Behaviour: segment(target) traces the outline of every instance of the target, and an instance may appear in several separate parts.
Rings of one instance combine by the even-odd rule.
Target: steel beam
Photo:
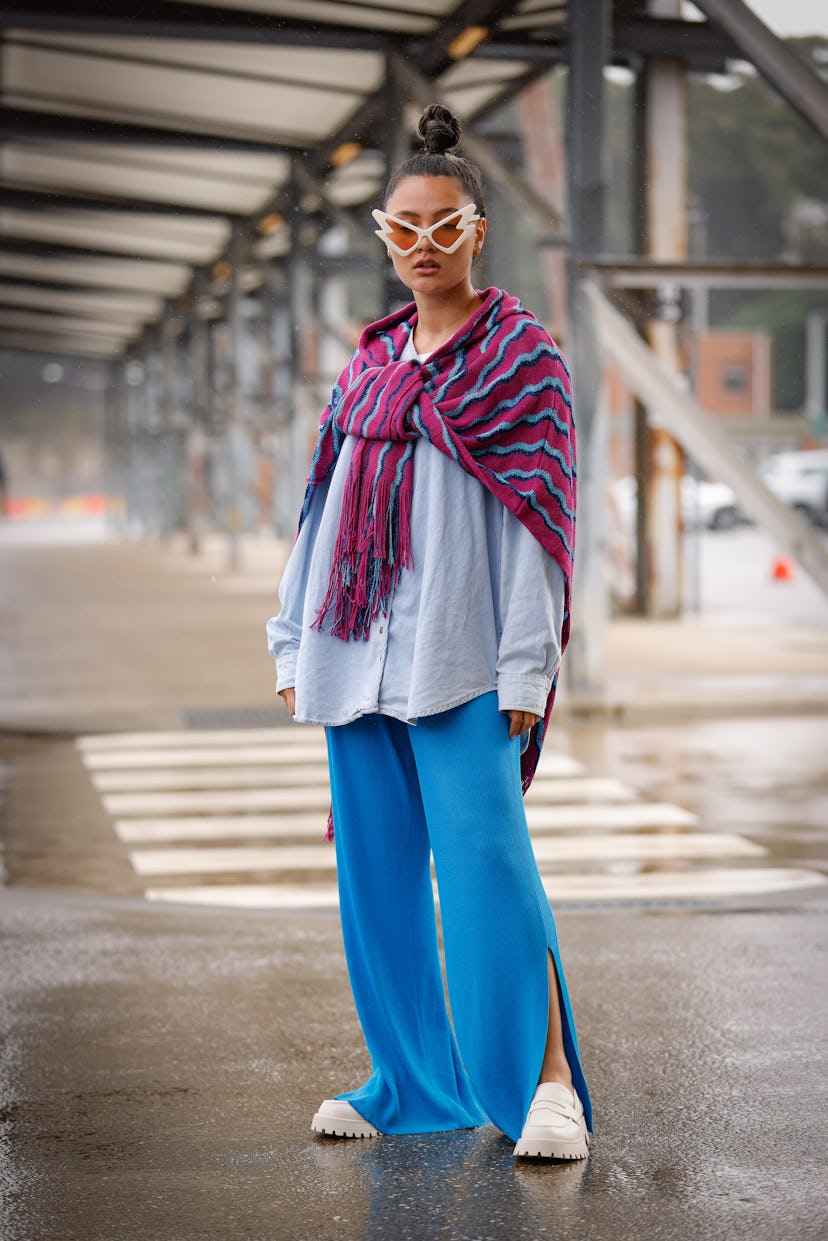
[[[742,459],[717,421],[701,407],[608,299],[594,280],[586,280],[581,294],[588,306],[603,349],[612,359],[632,391],[640,398],[700,466],[713,477],[731,486],[745,512],[770,532],[788,554],[797,561],[824,593],[828,593],[828,553],[822,541],[798,515],[776,497]]]
[[[156,200],[63,193],[56,193],[43,187],[21,188],[0,185],[0,207],[4,207],[41,213],[60,210],[81,210],[108,211],[126,214],[173,215],[184,218],[205,219],[225,219],[242,218],[239,214],[219,208],[204,208],[173,202],[164,203]]]
[[[77,268],[73,265],[69,265],[65,280],[61,280],[60,275],[51,270],[48,282],[42,285],[36,271],[28,276],[15,271],[12,278],[22,283],[30,283],[37,287],[54,287],[64,290],[94,294],[96,292],[109,293],[113,292],[143,296],[149,296],[163,301],[164,293],[139,280],[132,283],[125,281],[121,274],[87,273],[83,283],[79,282]],[[139,265],[140,260],[131,255],[127,261],[131,264]],[[120,262],[116,255],[106,254],[105,258]],[[36,256],[48,259],[55,257],[50,253]],[[9,248],[4,246],[0,236],[0,252]],[[173,265],[176,272],[180,271],[180,265]],[[5,278],[0,271],[0,277]]]
[[[505,0],[463,0],[452,12],[442,18],[437,31],[427,42],[417,57],[415,62],[427,77],[436,77],[454,62],[448,50],[454,39],[469,27],[493,28],[501,18],[509,14],[515,6]],[[410,50],[407,55],[412,59]]]
[[[53,313],[40,309],[0,305],[0,327],[7,327],[17,329],[31,329],[37,332],[72,332],[101,337],[105,341],[123,343],[131,339],[135,332],[136,325],[117,321],[110,321],[100,318],[86,318],[82,316],[68,313]]]
[[[27,0],[19,3],[0,3],[0,27],[36,30],[62,30],[73,33],[266,44],[293,46],[328,47],[344,50],[380,50],[384,45],[384,37],[376,32],[344,23],[309,22],[303,19],[268,15],[217,6],[143,0],[138,11],[130,0],[88,0],[67,5],[59,0]]]
[[[307,148],[301,143],[289,144],[284,142],[250,138],[175,126],[166,127],[72,116],[11,107],[0,107],[0,141],[38,141],[124,144],[130,146],[139,144],[166,147],[182,147],[188,150],[270,155],[276,153],[294,154]]]
[[[294,160],[292,164],[292,172],[300,189],[304,192],[316,195],[324,207],[325,213],[333,223],[340,225],[347,233],[358,250],[365,254],[375,254],[375,241],[372,228],[366,223],[361,223],[355,214],[339,205],[331,198],[324,180],[310,172],[302,160]]]
[[[328,139],[312,149],[304,159],[305,167],[314,175],[323,179],[331,170],[330,156],[345,142],[358,141],[364,146],[377,141],[377,136],[381,133],[386,114],[387,93],[384,85],[375,94],[365,99]],[[438,38],[410,39],[403,38],[387,39],[383,45],[390,57],[396,53],[395,63],[404,69],[414,64],[421,65],[430,64],[430,73],[437,75],[451,63],[451,59],[440,50]],[[289,194],[283,189],[267,204],[266,211],[285,211],[289,203]],[[426,84],[425,106],[435,100],[434,88],[427,78],[420,74],[418,79]],[[557,233],[558,228],[547,219],[540,231]],[[501,9],[502,3],[491,0],[488,6],[492,14]],[[502,171],[511,177],[512,173],[500,164],[496,176]],[[472,156],[484,167],[479,152]],[[472,12],[462,4],[458,11]],[[527,202],[523,209],[531,211],[532,207]],[[539,204],[535,201],[534,210],[539,211]],[[472,153],[467,140],[464,145]]]
[[[154,255],[127,249],[121,250],[105,249],[92,246],[82,246],[51,242],[40,242],[32,240],[20,239],[6,235],[0,237],[0,251],[36,258],[54,259],[59,258],[90,258],[137,262],[148,261],[177,270],[183,266],[188,267],[192,266],[191,262],[171,260],[168,255]]]
[[[32,285],[21,286],[3,281],[0,285],[0,310],[17,310],[38,311],[53,317],[68,316],[90,322],[90,327],[97,321],[111,327],[119,324],[126,328],[133,327],[137,329],[143,324],[146,315],[154,313],[156,309],[154,304],[128,309],[123,301],[114,300],[110,306],[105,302],[94,307],[84,300],[74,304],[75,299],[70,295],[68,301],[58,307],[50,303],[50,297],[54,297],[54,287],[51,292]]]
[[[557,213],[535,190],[509,168],[486,139],[467,128],[463,133],[462,146],[472,160],[478,165],[489,180],[494,183],[530,218],[535,226],[544,234],[562,232],[562,223]],[[401,91],[422,107],[435,102],[443,102],[428,79],[406,62],[401,55],[395,54],[393,58],[394,72],[399,82]]]
[[[584,265],[585,273],[595,273],[607,287],[632,290],[651,290],[665,284],[673,284],[683,288],[828,288],[828,267],[824,266],[719,261],[715,260],[672,262],[668,260],[661,261],[644,257],[639,261],[604,259],[590,259]]]
[[[727,60],[741,56],[739,47],[726,31],[715,24],[662,16],[656,17],[643,15],[635,18],[618,18],[613,22],[611,55],[615,62],[640,63],[641,58],[656,57],[681,60],[689,69],[707,72],[724,71]]]
[[[2,328],[0,332],[0,349],[4,348],[48,354],[110,358],[118,357],[119,349],[116,343],[104,342],[97,338],[91,338],[81,334],[26,331]]]
[[[743,0],[695,0],[704,14],[732,39],[742,56],[751,63],[783,98],[828,142],[828,85],[805,60],[770,30]]]
[[[608,63],[637,67],[643,58],[655,55],[681,59],[692,72],[725,72],[727,60],[742,56],[740,49],[724,30],[709,22],[661,19],[643,16],[632,18],[616,17],[612,24]],[[481,61],[515,60],[548,68],[567,62],[568,54],[568,41],[564,30],[559,38],[549,33],[542,41],[521,40],[508,32],[494,32],[490,39],[474,51],[474,59]],[[416,46],[409,49],[416,56]]]

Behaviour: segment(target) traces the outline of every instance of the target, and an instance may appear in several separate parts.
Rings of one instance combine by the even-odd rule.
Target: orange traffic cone
[[[789,558],[780,556],[773,560],[771,568],[771,576],[773,581],[790,581],[794,579],[795,573],[794,562]]]

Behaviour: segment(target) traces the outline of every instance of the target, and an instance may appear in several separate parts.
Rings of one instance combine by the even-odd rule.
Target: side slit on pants
[[[591,1114],[553,918],[531,846],[520,789],[518,740],[509,740],[507,718],[498,710],[496,693],[486,693],[457,708],[421,720],[414,726],[375,713],[327,730],[343,937],[355,1003],[372,1061],[372,1074],[362,1086],[341,1095],[383,1133],[415,1133],[476,1126],[490,1120],[517,1141],[540,1075],[549,1027],[549,959],[555,968],[565,1053],[591,1129]],[[454,1027],[446,1013],[428,854],[433,853],[440,900],[446,971]],[[547,967],[532,965],[543,942]]]

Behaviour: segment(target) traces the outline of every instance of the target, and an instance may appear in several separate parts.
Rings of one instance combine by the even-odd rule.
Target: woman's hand
[[[534,714],[529,712],[524,712],[516,710],[509,711],[510,719],[510,724],[509,735],[512,739],[521,734],[528,732],[533,726],[539,722],[540,716]]]
[[[295,690],[292,686],[279,692],[279,695],[283,700],[291,716],[295,716]]]

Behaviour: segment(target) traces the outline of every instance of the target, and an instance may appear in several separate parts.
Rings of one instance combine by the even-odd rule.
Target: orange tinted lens
[[[388,223],[389,233],[389,239],[402,249],[406,250],[414,246],[417,241],[417,233],[403,225],[395,221],[389,219]]]
[[[442,246],[449,247],[455,243],[460,236],[462,231],[457,225],[457,219],[450,223],[442,224],[434,230],[432,235],[436,243]]]

